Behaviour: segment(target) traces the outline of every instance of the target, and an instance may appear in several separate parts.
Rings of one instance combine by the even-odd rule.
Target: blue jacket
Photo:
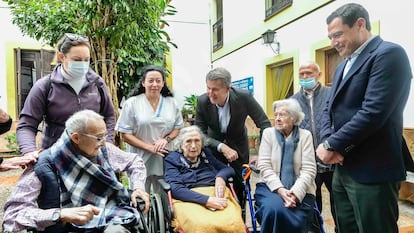
[[[12,118],[8,118],[10,119],[6,122],[2,123],[0,123],[0,134],[6,133],[6,132],[10,130],[12,123]]]
[[[354,180],[361,183],[371,183],[401,181],[406,178],[403,150],[402,132],[403,128],[403,113],[410,90],[412,74],[408,56],[402,47],[396,44],[384,41],[377,35],[372,39],[358,56],[345,77],[341,77],[347,61],[340,63],[335,71],[331,94],[324,112],[323,127],[321,133],[321,139],[326,139],[335,150],[344,156],[343,166]]]
[[[312,98],[305,92],[303,88],[298,92],[291,97],[297,100],[301,106],[302,110],[305,114],[305,116],[299,127],[309,130],[312,134],[315,152],[318,145],[322,142],[320,136],[320,131],[322,127],[322,120],[323,110],[329,97],[331,88],[330,87],[322,86],[319,82],[319,86],[314,90]],[[334,166],[325,164],[316,156],[317,163],[318,173],[329,171],[333,171]],[[312,101],[313,106],[311,107],[310,101]]]
[[[164,177],[167,183],[169,183],[171,187],[172,196],[176,199],[187,202],[192,202],[204,205],[207,203],[209,196],[204,195],[190,190],[191,188],[200,187],[215,186],[215,177],[221,177],[225,180],[235,175],[234,169],[221,162],[214,157],[209,149],[204,148],[201,154],[198,166],[191,167],[193,164],[180,153],[175,151],[169,153],[165,160],[165,172]]]

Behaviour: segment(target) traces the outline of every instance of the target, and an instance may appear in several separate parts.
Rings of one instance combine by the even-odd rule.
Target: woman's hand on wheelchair
[[[145,204],[144,208],[142,209],[143,213],[147,213],[149,209],[150,203],[149,198],[149,194],[143,190],[141,189],[135,189],[131,194],[131,199],[132,205],[136,208],[138,208],[137,198],[143,200]]]
[[[206,207],[209,208],[220,210],[222,210],[227,207],[228,203],[227,204],[227,199],[223,198],[213,197],[209,197],[206,204]]]

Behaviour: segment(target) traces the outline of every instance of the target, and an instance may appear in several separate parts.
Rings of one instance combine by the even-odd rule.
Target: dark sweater
[[[201,187],[214,186],[216,177],[221,177],[227,181],[229,177],[234,176],[235,173],[233,168],[226,165],[218,160],[212,155],[211,151],[204,147],[200,156],[200,163],[196,166],[183,156],[185,155],[178,152],[170,152],[165,161],[165,173],[164,177],[166,182],[170,184],[173,198],[187,202],[192,202],[204,205],[208,201],[209,196],[198,193],[191,190],[192,188]]]
[[[6,132],[10,130],[12,123],[12,118],[8,118],[10,119],[6,122],[2,123],[0,123],[0,134],[6,133]]]

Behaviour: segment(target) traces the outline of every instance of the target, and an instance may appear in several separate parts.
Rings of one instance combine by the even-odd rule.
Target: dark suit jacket
[[[244,163],[248,163],[249,159],[249,150],[247,134],[245,123],[247,116],[250,116],[258,128],[260,128],[260,136],[264,129],[271,126],[270,122],[268,118],[261,107],[251,94],[250,92],[240,89],[230,88],[229,101],[231,118],[230,119],[226,134],[221,133],[218,115],[218,111],[216,105],[211,103],[207,94],[206,93],[198,97],[195,123],[207,136],[206,144],[211,147],[214,154],[221,160],[227,163],[222,155],[217,152],[217,148],[218,144],[223,142],[238,152],[239,158],[239,162]]]
[[[6,133],[6,132],[10,130],[12,123],[12,118],[10,117],[8,121],[3,123],[0,123],[0,134]]]
[[[322,138],[327,139],[333,148],[344,156],[344,166],[348,171],[352,178],[361,183],[372,183],[388,181],[402,181],[406,177],[402,145],[403,113],[410,90],[410,84],[412,76],[411,69],[407,55],[403,48],[398,45],[384,41],[378,36],[371,41],[356,59],[346,76],[342,80],[342,76],[346,61],[342,62],[336,69],[334,76],[334,81],[330,99],[324,112]]]

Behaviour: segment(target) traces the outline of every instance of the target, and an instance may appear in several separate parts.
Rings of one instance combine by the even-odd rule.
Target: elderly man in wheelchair
[[[66,232],[106,232],[110,233],[125,232],[141,232],[140,227],[146,227],[142,213],[136,209],[137,205],[136,198],[142,199],[145,203],[144,212],[149,209],[149,196],[144,190],[146,169],[143,161],[137,154],[127,153],[105,141],[107,135],[106,126],[102,116],[90,110],[83,110],[76,113],[67,120],[65,131],[57,142],[50,148],[40,153],[38,162],[34,166],[30,166],[25,170],[4,207],[3,231],[15,232],[25,230],[37,232],[51,232],[55,233]],[[131,194],[126,189],[117,179],[116,172],[126,171],[131,178],[131,186],[133,190]]]
[[[181,129],[180,134],[174,142],[174,151],[169,153],[165,160],[165,181],[170,184],[175,216],[173,222],[174,230],[178,232],[184,232],[199,233],[203,232],[218,233],[245,232],[246,229],[241,214],[241,209],[231,190],[227,185],[227,179],[234,175],[234,169],[217,160],[208,149],[204,147],[204,138],[203,134],[197,126],[191,126]]]

